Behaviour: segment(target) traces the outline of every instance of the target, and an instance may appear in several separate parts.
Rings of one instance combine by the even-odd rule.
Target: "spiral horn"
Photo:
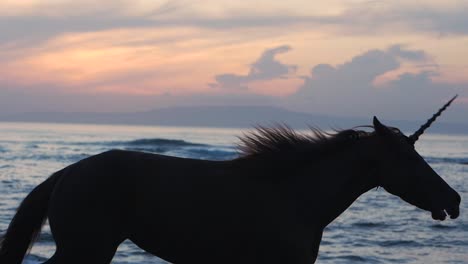
[[[424,132],[436,119],[436,118],[440,116],[443,111],[459,96],[457,95],[456,95],[446,103],[443,107],[439,109],[437,113],[434,114],[431,118],[427,120],[427,122],[418,129],[415,133],[410,136],[409,135],[409,139],[410,143],[414,144],[418,139]]]

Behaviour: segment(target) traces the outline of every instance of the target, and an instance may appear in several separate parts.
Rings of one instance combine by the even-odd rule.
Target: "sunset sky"
[[[35,111],[95,111],[104,112],[127,111],[142,111],[170,106],[217,105],[261,105],[278,106],[292,110],[341,116],[371,117],[377,115],[393,119],[424,119],[457,92],[461,97],[447,114],[446,120],[468,123],[468,1],[435,0],[415,1],[345,0],[313,1],[309,0],[267,1],[178,0],[172,1],[128,0],[74,1],[52,0],[1,0],[0,5],[0,111],[7,113]]]

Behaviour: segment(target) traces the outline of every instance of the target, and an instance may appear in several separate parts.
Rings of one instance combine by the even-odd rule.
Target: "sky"
[[[468,15],[468,0],[387,1],[379,0],[336,0],[322,1],[300,0],[278,1],[177,0],[171,1],[145,0],[88,0],[76,1],[54,0],[1,0],[0,5],[0,113],[11,113],[37,111],[82,112],[134,112],[174,106],[221,105],[258,105],[275,106],[297,111],[335,116],[370,117],[377,115],[390,119],[409,120],[426,119],[453,95],[459,94],[459,98],[445,115],[447,121],[468,123]]]

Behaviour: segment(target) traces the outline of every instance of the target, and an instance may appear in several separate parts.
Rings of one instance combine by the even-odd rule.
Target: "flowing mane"
[[[339,147],[355,141],[361,138],[373,135],[374,131],[369,132],[356,129],[336,130],[333,132],[326,132],[318,128],[310,127],[310,133],[299,133],[285,125],[279,125],[272,127],[267,127],[259,126],[254,130],[245,134],[239,138],[240,142],[238,148],[241,158],[245,158],[263,156],[270,156],[276,154],[288,154],[309,152],[310,153],[322,153],[328,150],[335,149]],[[373,127],[369,126],[359,126],[362,127]]]

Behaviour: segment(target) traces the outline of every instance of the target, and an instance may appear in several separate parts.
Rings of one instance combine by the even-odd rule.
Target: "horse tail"
[[[32,190],[22,202],[17,210],[16,214],[13,218],[4,236],[0,238],[0,263],[5,264],[20,264],[30,248],[39,235],[42,227],[46,219],[49,201],[51,194],[62,171],[60,171],[55,173],[46,180]]]

